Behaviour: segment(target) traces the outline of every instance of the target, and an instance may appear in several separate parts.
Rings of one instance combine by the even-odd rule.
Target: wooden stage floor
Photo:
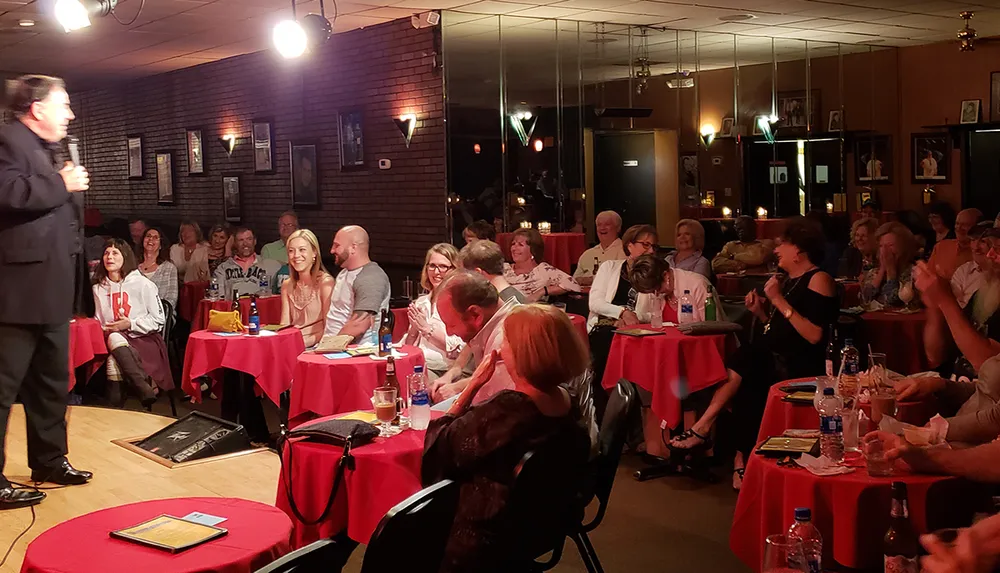
[[[46,491],[48,498],[35,507],[36,521],[28,533],[18,541],[0,573],[19,572],[25,549],[30,541],[52,526],[71,518],[105,508],[134,502],[161,498],[203,496],[235,497],[273,504],[280,467],[279,457],[270,450],[172,469],[113,444],[111,440],[148,435],[172,423],[173,419],[143,412],[70,405],[67,417],[70,462],[77,468],[95,472],[95,478],[88,484]],[[4,474],[11,481],[28,483],[30,472],[27,466],[24,412],[20,403],[11,409],[6,446],[7,461]],[[31,509],[0,511],[0,559],[13,540],[31,521]]]

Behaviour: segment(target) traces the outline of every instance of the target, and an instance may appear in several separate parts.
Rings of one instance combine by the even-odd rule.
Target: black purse
[[[278,442],[278,448],[282,455],[281,476],[289,506],[297,519],[305,525],[317,525],[328,516],[334,502],[346,469],[354,470],[354,459],[351,453],[351,449],[371,442],[379,434],[379,430],[371,424],[357,420],[329,419],[301,425],[293,430],[289,431],[283,427]],[[308,441],[342,447],[342,452],[328,499],[322,513],[316,519],[307,519],[298,508],[293,496],[291,469],[293,458],[293,445],[300,441]],[[287,450],[288,472],[285,466],[284,451]]]

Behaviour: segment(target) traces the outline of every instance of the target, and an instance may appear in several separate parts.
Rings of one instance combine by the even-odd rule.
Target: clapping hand
[[[783,295],[781,291],[781,283],[776,275],[772,275],[767,281],[764,286],[764,292],[767,297],[773,304],[782,299]]]
[[[921,297],[927,307],[938,306],[950,295],[951,291],[949,287],[939,275],[933,271],[927,263],[921,261],[916,264],[913,272],[914,284],[921,294]]]
[[[879,259],[882,271],[884,272],[887,278],[894,279],[896,278],[897,268],[897,255],[892,249],[881,246],[880,247]]]
[[[415,328],[417,332],[422,333],[426,331],[428,325],[427,318],[423,312],[412,303],[408,306],[407,313],[409,321],[412,328]]]
[[[757,294],[756,290],[752,290],[745,296],[745,305],[748,310],[755,315],[759,316],[763,314],[763,299]]]
[[[496,365],[500,360],[500,351],[494,350],[480,362],[470,379],[467,387],[472,397],[491,379],[495,371]]]

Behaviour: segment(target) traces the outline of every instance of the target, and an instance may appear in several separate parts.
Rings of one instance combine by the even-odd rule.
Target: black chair
[[[322,539],[290,553],[258,570],[254,573],[315,573],[331,571],[329,564],[340,549],[335,541],[331,539]]]
[[[161,335],[167,347],[168,361],[172,378],[177,379],[174,375],[174,365],[176,358],[176,344],[172,337],[173,330],[176,323],[176,318],[173,307],[168,301],[161,299],[161,304],[165,318],[165,320]],[[175,395],[177,391],[176,388],[167,392],[168,397],[171,409],[172,416],[177,418],[176,399]]]

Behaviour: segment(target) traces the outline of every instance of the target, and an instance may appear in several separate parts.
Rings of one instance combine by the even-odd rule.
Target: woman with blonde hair
[[[904,306],[916,297],[912,287],[912,270],[918,247],[915,237],[905,226],[897,222],[888,222],[879,227],[876,233],[876,241],[878,245],[878,266],[862,274],[861,290],[863,296],[870,300],[877,301],[884,306],[897,307]],[[901,285],[909,284],[909,293],[900,297]]]
[[[180,223],[178,235],[178,243],[171,246],[169,252],[169,259],[177,269],[177,273],[183,282],[210,281],[208,258],[208,244],[204,241],[200,226],[192,220],[186,219]]]
[[[299,229],[291,234],[286,242],[286,249],[288,257],[289,277],[281,283],[280,291],[282,303],[281,324],[294,326],[301,330],[306,347],[314,346],[322,337],[335,283],[335,279],[326,270],[322,264],[318,239],[313,232],[307,229]]]
[[[436,305],[432,304],[430,294],[457,265],[458,251],[453,245],[446,243],[439,243],[428,249],[421,273],[420,283],[425,292],[409,305],[408,311],[409,327],[403,342],[419,347],[423,351],[426,367],[432,378],[440,377],[451,367],[464,345],[460,337],[448,335],[444,324],[437,311]]]
[[[565,313],[551,306],[532,304],[514,307],[504,320],[504,340],[500,350],[485,357],[471,378],[468,386],[445,415],[431,422],[426,434],[422,467],[422,482],[428,485],[445,478],[458,481],[461,486],[460,500],[440,571],[450,573],[461,571],[494,572],[509,571],[510,549],[500,542],[508,517],[506,507],[510,493],[510,478],[522,457],[529,451],[559,452],[561,460],[571,466],[586,464],[590,448],[590,439],[579,412],[563,385],[584,373],[590,363],[587,348]],[[502,360],[513,383],[513,390],[503,390],[473,407],[474,396],[492,377],[496,364]]]
[[[874,269],[877,265],[877,243],[875,238],[878,228],[878,222],[876,218],[866,217],[853,222],[851,230],[851,244],[845,251],[839,262],[838,276],[851,279],[859,279],[863,273]]]
[[[702,255],[705,239],[704,227],[698,221],[691,219],[682,219],[675,226],[675,251],[667,255],[666,259],[672,268],[698,273],[706,278],[711,278],[711,263]]]

